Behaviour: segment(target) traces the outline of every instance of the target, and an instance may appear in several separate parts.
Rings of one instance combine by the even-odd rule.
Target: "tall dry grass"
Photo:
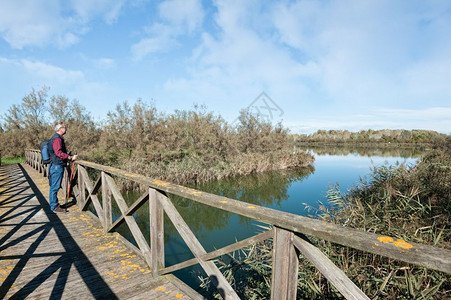
[[[323,220],[366,231],[401,238],[406,240],[451,249],[451,153],[450,149],[434,150],[421,159],[417,166],[383,166],[374,169],[369,179],[363,181],[348,194],[342,194],[338,187],[331,188],[328,194],[329,204],[321,206],[318,217]],[[317,246],[365,292],[372,299],[451,299],[451,275],[405,263],[313,238],[312,242]],[[272,257],[272,241],[268,240],[240,251],[229,256],[225,263],[220,263],[224,273],[243,299],[261,299],[270,297],[270,288]],[[300,260],[298,288],[298,299],[342,299],[342,295],[301,255]],[[201,283],[204,288],[210,288],[208,280],[202,279]]]
[[[102,132],[99,145],[94,152],[88,155],[96,162],[121,168],[148,176],[181,184],[203,182],[238,175],[245,175],[258,172],[306,166],[314,162],[313,156],[302,151],[294,152],[288,138],[288,131],[279,124],[274,125],[246,111],[241,112],[238,124],[233,126],[218,116],[201,108],[190,111],[180,111],[167,115],[158,113],[154,107],[138,101],[133,107],[125,103],[117,107],[115,112],[111,112]]]

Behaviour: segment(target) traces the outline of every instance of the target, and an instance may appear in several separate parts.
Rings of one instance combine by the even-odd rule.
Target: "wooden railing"
[[[130,247],[145,260],[152,270],[154,276],[167,274],[198,263],[212,280],[223,297],[229,299],[240,299],[212,260],[226,254],[267,239],[273,238],[273,258],[271,292],[271,299],[296,299],[299,257],[299,252],[312,263],[337,289],[347,299],[369,299],[354,283],[317,248],[309,242],[305,235],[313,236],[349,247],[436,270],[451,273],[451,251],[357,230],[318,220],[259,206],[189,188],[171,183],[153,179],[140,175],[82,160],[77,162],[74,196],[81,210],[86,211],[91,203],[106,233],[114,232],[119,225],[125,222],[130,230],[138,247],[128,243]],[[208,253],[203,247],[182,217],[168,195],[175,195],[272,225],[272,229],[249,238]],[[164,211],[195,257],[172,266],[165,267],[164,246]],[[121,193],[113,176],[127,180],[147,187],[145,192],[129,207]],[[147,200],[149,204],[150,216],[150,245],[146,240],[133,215]],[[40,172],[46,175],[46,168],[41,163],[39,150],[26,150],[26,162]],[[113,223],[112,212],[112,204],[113,198],[122,213]],[[88,174],[88,169],[100,171],[100,176],[93,182]]]
[[[40,151],[41,150],[25,150],[25,159],[27,164],[28,164],[40,173],[45,177],[49,176],[48,175],[48,165],[44,165],[42,161],[42,157]]]

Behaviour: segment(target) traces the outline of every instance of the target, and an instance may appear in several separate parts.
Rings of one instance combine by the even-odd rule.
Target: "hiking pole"
[[[71,172],[70,177],[70,179],[68,176],[68,184],[67,193],[65,201],[65,209],[67,213],[67,205],[70,192],[71,185],[74,171],[75,161],[72,164]]]

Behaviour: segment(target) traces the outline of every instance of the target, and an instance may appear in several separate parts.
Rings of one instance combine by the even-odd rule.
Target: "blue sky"
[[[18,104],[33,88],[50,87],[49,95],[59,95],[78,100],[98,120],[103,119],[108,111],[124,101],[131,103],[140,98],[155,105],[159,111],[171,113],[176,109],[190,109],[199,104],[230,122],[235,120],[240,110],[249,107],[276,122],[280,121],[294,133],[310,133],[319,129],[346,129],[354,131],[364,129],[429,129],[447,133],[451,131],[451,1],[441,0],[375,0],[279,1],[229,0],[225,1],[177,0],[158,1],[140,0],[0,0],[0,114],[4,114],[12,104]]]

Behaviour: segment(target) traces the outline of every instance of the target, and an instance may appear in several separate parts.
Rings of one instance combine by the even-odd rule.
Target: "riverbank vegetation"
[[[176,111],[170,114],[158,112],[155,106],[140,100],[131,105],[126,102],[117,105],[114,111],[109,111],[105,120],[94,122],[89,112],[76,101],[72,101],[62,96],[48,96],[48,87],[37,91],[33,90],[30,94],[23,98],[20,105],[13,105],[3,117],[4,121],[0,129],[0,150],[5,155],[22,156],[26,148],[37,148],[41,141],[49,138],[53,135],[52,124],[57,120],[65,120],[68,130],[66,137],[67,148],[76,153],[83,159],[119,168],[152,177],[177,183],[203,182],[215,179],[258,172],[307,166],[315,161],[313,156],[301,151],[294,152],[290,143],[288,130],[280,124],[274,125],[246,111],[242,111],[235,126],[230,124],[220,117],[197,106],[189,111]]]
[[[383,147],[398,146],[425,146],[429,145],[442,146],[446,143],[447,134],[442,134],[435,131],[427,130],[388,130],[390,129],[376,130],[369,129],[356,132],[351,132],[347,130],[319,130],[314,133],[309,135],[303,134],[292,135],[292,140],[298,145],[348,145],[371,146]]]
[[[15,164],[20,163],[24,163],[25,161],[24,157],[1,157],[1,163],[0,165]]]
[[[451,249],[451,165],[451,137],[445,141],[446,148],[431,151],[422,158],[416,166],[383,166],[374,168],[369,178],[362,181],[347,194],[342,194],[338,187],[331,188],[328,195],[329,203],[322,205],[315,215],[317,218],[345,226],[443,248]],[[451,295],[451,275],[401,262],[312,238],[311,241],[318,247],[341,269],[372,299],[449,299]],[[270,292],[272,253],[272,241],[268,240],[248,248],[231,256],[228,264],[221,265],[223,270],[243,298],[251,299],[270,298]],[[298,292],[298,299],[342,299],[342,295],[301,255],[299,271]],[[208,280],[202,279],[202,286],[209,288]]]

